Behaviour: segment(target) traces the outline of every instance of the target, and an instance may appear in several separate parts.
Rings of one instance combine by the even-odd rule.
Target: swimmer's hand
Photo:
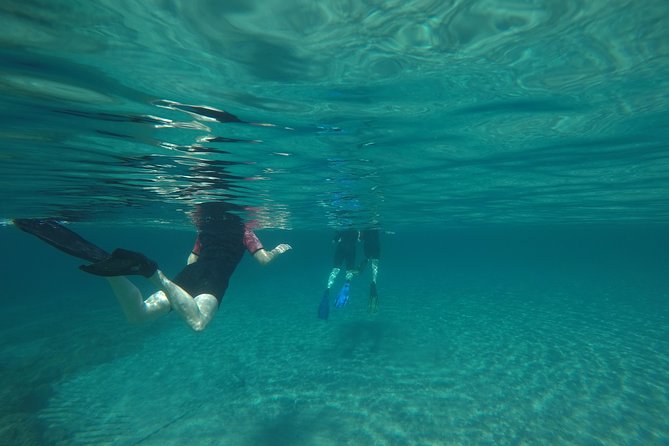
[[[262,249],[258,250],[253,256],[261,265],[266,265],[273,261],[276,257],[293,248],[289,244],[281,244],[276,246],[276,247],[269,251]]]
[[[272,252],[276,252],[277,256],[279,254],[282,254],[289,250],[293,249],[292,248],[290,245],[286,244],[278,244],[273,250],[272,248]]]

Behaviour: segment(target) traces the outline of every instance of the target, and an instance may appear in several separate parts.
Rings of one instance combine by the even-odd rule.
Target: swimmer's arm
[[[293,248],[287,244],[280,244],[273,249],[268,251],[263,248],[260,249],[253,254],[254,259],[263,266],[268,264],[273,261],[276,257]]]
[[[189,256],[188,255],[187,264],[189,265],[197,261],[199,257],[197,254],[191,252]]]

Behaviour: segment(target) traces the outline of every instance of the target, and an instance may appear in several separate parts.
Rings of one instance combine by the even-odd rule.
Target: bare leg
[[[172,309],[180,315],[194,331],[203,331],[213,318],[218,308],[218,302],[215,296],[208,294],[203,294],[199,295],[194,298],[188,293],[169,279],[158,269],[155,274],[149,278],[152,283],[162,290]]]
[[[378,269],[379,259],[373,259],[371,260],[372,268],[372,282],[375,283],[377,282]]]
[[[378,272],[378,267],[379,259],[371,259],[372,273],[372,280],[370,286],[370,291],[368,303],[368,308],[370,312],[375,313],[378,311],[378,295],[376,287],[376,284]]]
[[[327,289],[331,289],[338,275],[339,275],[340,269],[341,268],[333,268],[328,279]]]
[[[132,323],[139,323],[155,319],[170,312],[170,303],[167,299],[164,292],[160,291],[152,295],[144,302],[140,291],[128,278],[122,277],[108,277],[107,279],[120,305],[127,320]]]

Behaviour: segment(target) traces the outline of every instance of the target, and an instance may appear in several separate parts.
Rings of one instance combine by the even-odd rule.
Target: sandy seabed
[[[4,373],[3,400],[12,402],[3,415],[2,438],[15,444],[94,445],[305,445],[594,444],[659,445],[669,443],[669,351],[666,306],[623,304],[614,291],[593,296],[584,282],[536,294],[535,287],[452,287],[446,290],[425,286],[406,286],[402,293],[383,292],[379,313],[369,315],[362,284],[344,309],[331,309],[330,321],[323,322],[314,317],[319,296],[265,290],[247,298],[242,287],[224,303],[214,323],[204,333],[193,333],[174,315],[141,328],[126,325],[113,307],[94,309],[66,319],[54,313],[4,329],[2,353]],[[23,318],[20,307],[4,317],[16,321]]]

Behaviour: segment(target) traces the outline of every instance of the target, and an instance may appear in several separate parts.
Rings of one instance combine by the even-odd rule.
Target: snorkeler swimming
[[[198,237],[188,264],[172,281],[167,277],[153,260],[140,253],[123,249],[116,249],[110,254],[53,220],[17,219],[13,221],[17,227],[41,239],[63,252],[93,263],[79,267],[85,272],[106,277],[128,321],[138,323],[154,319],[173,310],[181,316],[193,330],[201,331],[212,321],[227,288],[230,277],[241,260],[244,251],[248,251],[259,264],[268,264],[278,256],[291,249],[290,245],[281,244],[269,251],[265,249],[251,229],[235,214],[228,212],[229,206],[222,203],[206,203],[197,205],[195,214]],[[138,275],[146,277],[158,290],[144,301],[139,289],[128,279],[126,275]]]

